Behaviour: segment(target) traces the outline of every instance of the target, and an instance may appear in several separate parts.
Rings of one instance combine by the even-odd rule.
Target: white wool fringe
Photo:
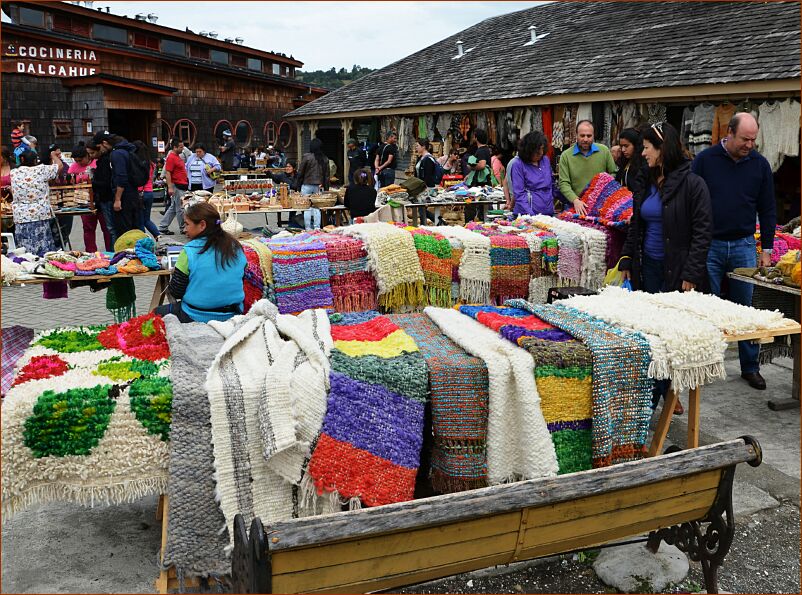
[[[598,289],[602,287],[604,278],[606,274],[606,235],[599,230],[582,226],[575,223],[544,215],[538,215],[524,218],[543,225],[558,235],[558,241],[567,236],[574,236],[582,252],[581,275],[579,283],[583,286],[593,289]]]
[[[487,446],[488,483],[492,485],[523,479],[529,479],[556,475],[558,468],[555,450],[542,413],[534,376],[534,361],[529,353],[501,337],[495,332],[475,320],[452,309],[427,307],[424,311],[447,336],[470,354],[483,360],[487,366],[489,383],[489,404]]]
[[[432,226],[422,228],[442,235],[447,238],[458,240],[462,245],[463,252],[461,258],[459,267],[460,287],[460,300],[466,303],[483,304],[490,303],[491,276],[490,249],[490,238],[458,226]]]
[[[616,326],[642,333],[650,343],[652,359],[648,373],[651,378],[671,378],[673,390],[680,391],[709,383],[719,378],[725,378],[724,357],[726,342],[721,331],[709,322],[689,312],[661,306],[649,300],[649,294],[642,292],[631,292],[615,286],[608,286],[595,296],[576,296],[560,302],[567,306],[576,308]]]

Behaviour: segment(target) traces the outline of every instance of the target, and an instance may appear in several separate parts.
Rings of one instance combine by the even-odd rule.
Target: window
[[[282,121],[278,129],[278,140],[285,149],[291,146],[293,140],[292,127],[290,123],[286,121]]]
[[[231,66],[243,68],[247,67],[247,61],[245,56],[233,54],[231,57]]]
[[[103,24],[95,23],[93,26],[92,35],[94,39],[116,42],[117,43],[128,44],[128,37],[127,30],[121,28],[110,26]]]
[[[186,146],[190,147],[194,144],[196,135],[196,128],[194,123],[188,119],[180,119],[175,124],[173,130],[173,135],[181,140]]]
[[[57,139],[72,138],[73,127],[72,120],[65,120],[59,119],[52,121],[54,137]]]
[[[264,132],[265,144],[275,144],[277,139],[277,128],[275,122],[270,121],[265,124]]]
[[[294,78],[295,76],[295,68],[293,67],[289,67],[289,76],[290,78]]]
[[[215,124],[214,131],[214,136],[222,145],[222,140],[223,132],[227,130],[232,132],[233,127],[228,120],[220,120]]]
[[[281,74],[280,69],[280,65],[275,63],[273,64],[272,65],[272,73],[275,75],[279,75]]]
[[[132,44],[137,47],[158,51],[160,47],[159,40],[157,37],[152,36],[139,32],[134,32]]]
[[[246,120],[240,120],[236,125],[234,133],[235,142],[245,147],[251,143],[252,133],[253,133],[251,124]]]
[[[159,119],[159,129],[158,140],[164,141],[166,145],[168,145],[173,135],[172,132],[172,126],[165,119]]]
[[[281,73],[280,71],[281,76],[287,76],[287,66],[285,65],[281,65]]]
[[[54,14],[53,17],[53,30],[56,31],[88,37],[90,36],[91,30],[89,22],[77,19],[66,15]]]
[[[44,12],[42,11],[20,6],[19,13],[19,21],[21,25],[25,25],[44,28]]]
[[[205,60],[209,60],[210,54],[209,48],[201,46],[190,45],[190,57],[196,59]]]
[[[228,52],[212,49],[210,53],[210,57],[212,62],[220,64],[228,65],[229,61],[229,57]]]
[[[164,53],[182,56],[186,56],[186,47],[185,43],[168,39],[161,39],[161,49],[163,53]]]
[[[261,72],[262,68],[262,61],[257,58],[248,58],[247,63],[247,67],[248,69]]]

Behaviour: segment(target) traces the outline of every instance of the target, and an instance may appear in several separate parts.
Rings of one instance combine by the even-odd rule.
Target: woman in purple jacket
[[[510,171],[511,197],[513,212],[517,215],[534,215],[541,214],[554,215],[554,199],[552,181],[552,170],[550,160],[546,154],[548,150],[548,141],[543,133],[536,131],[524,136],[519,146],[519,159],[509,164]]]

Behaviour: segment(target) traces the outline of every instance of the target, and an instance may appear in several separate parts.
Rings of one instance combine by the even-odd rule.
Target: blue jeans
[[[707,265],[711,291],[715,295],[721,296],[721,284],[727,273],[741,267],[757,267],[756,241],[753,235],[741,239],[729,241],[713,239],[708,252]],[[739,358],[742,373],[759,373],[759,344],[746,341],[739,341]],[[728,300],[746,306],[751,306],[753,289],[751,284],[729,280]]]
[[[96,208],[101,212],[106,223],[106,226],[109,232],[111,244],[113,246],[119,236],[114,225],[113,206],[113,201],[107,201],[105,202],[100,202],[95,204]]]
[[[663,261],[654,259],[650,257],[646,254],[642,252],[641,265],[642,289],[648,293],[662,293],[664,286],[664,278]],[[670,380],[664,379],[659,380],[655,380],[652,392],[652,407],[656,408],[661,396],[664,400],[670,386]]]
[[[153,191],[149,192],[143,192],[142,198],[143,204],[143,209],[139,212],[141,213],[139,229],[150,233],[154,238],[158,238],[160,234],[158,228],[151,219],[151,212],[154,199]]]
[[[304,211],[304,224],[305,230],[320,229],[321,221],[321,211],[313,207]],[[318,193],[320,190],[320,186],[315,184],[302,184],[300,191],[302,195],[310,195]]]

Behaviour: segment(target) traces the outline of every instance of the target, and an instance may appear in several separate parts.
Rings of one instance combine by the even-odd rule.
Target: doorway
[[[108,131],[121,136],[130,141],[138,140],[142,142],[148,147],[152,145],[150,132],[156,120],[156,112],[152,110],[120,109],[108,109]]]
[[[343,158],[344,134],[342,128],[319,128],[316,135],[323,143],[323,151],[329,160],[333,161],[337,167],[336,177],[338,178],[340,184],[342,184],[344,179],[343,174],[344,170],[343,165]]]

